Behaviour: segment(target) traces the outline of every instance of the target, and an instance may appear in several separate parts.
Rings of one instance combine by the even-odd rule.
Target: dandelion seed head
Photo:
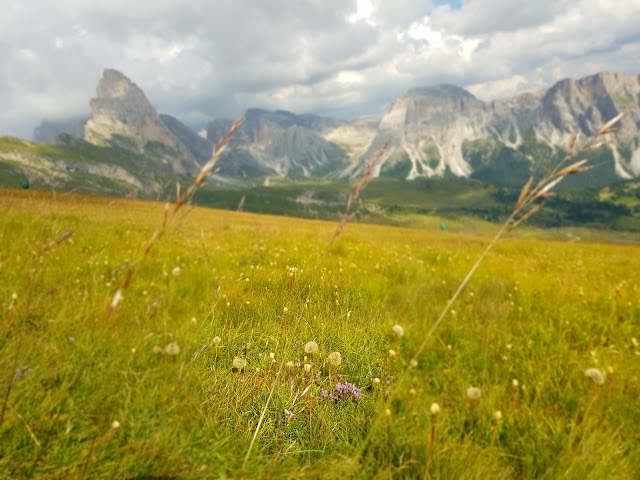
[[[498,410],[494,412],[493,416],[493,420],[495,424],[501,424],[503,419],[502,412],[499,410]]]
[[[396,336],[401,337],[404,335],[404,330],[402,326],[398,324],[397,324],[393,326],[392,329]]]
[[[342,362],[342,358],[340,353],[336,351],[331,353],[327,356],[327,360],[326,360],[328,364],[335,367],[340,366]]]
[[[165,346],[165,353],[168,355],[173,356],[177,356],[180,352],[180,348],[177,343],[173,342],[170,343]]]
[[[372,384],[375,385],[379,385],[381,382],[380,378],[376,378],[378,377],[372,379]]]
[[[172,271],[172,275],[175,277],[176,277],[180,276],[182,272],[180,267],[174,267]]]
[[[595,368],[589,368],[584,371],[584,375],[592,380],[596,384],[601,385],[605,383],[606,378],[606,374],[602,370]]]
[[[466,390],[466,393],[467,397],[471,400],[477,400],[481,397],[482,393],[480,389],[476,387],[470,387]]]
[[[304,349],[305,353],[309,354],[313,354],[317,353],[319,349],[318,344],[314,341],[310,341],[305,344]]]
[[[232,362],[232,367],[239,371],[245,370],[247,363],[246,359],[239,357],[234,357],[233,361]]]
[[[212,340],[213,345],[216,346],[220,345],[222,341],[221,337],[217,336],[214,336]]]

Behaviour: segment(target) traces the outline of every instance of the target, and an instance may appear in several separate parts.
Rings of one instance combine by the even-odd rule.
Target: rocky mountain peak
[[[139,154],[149,153],[177,173],[183,173],[194,169],[196,163],[194,157],[168,129],[141,89],[121,72],[113,69],[105,69],[102,77],[97,86],[96,97],[90,101],[91,117],[85,125],[84,135],[86,140],[97,145],[113,144]]]

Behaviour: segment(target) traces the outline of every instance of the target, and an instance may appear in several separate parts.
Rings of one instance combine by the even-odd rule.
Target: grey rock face
[[[252,176],[270,174],[295,178],[304,177],[324,177],[338,171],[346,165],[347,155],[342,148],[323,138],[321,134],[324,130],[331,128],[339,122],[312,115],[298,115],[285,111],[269,111],[257,109],[248,109],[243,123],[220,160],[220,174],[228,175]],[[209,124],[207,130],[209,140],[215,143],[225,135],[232,121],[218,120]]]
[[[196,170],[195,159],[185,146],[175,137],[162,121],[140,88],[120,72],[110,69],[106,69],[97,87],[96,96],[90,103],[92,114],[85,127],[85,140],[98,145],[115,144],[122,148],[157,158],[160,163],[168,166],[177,174]]]

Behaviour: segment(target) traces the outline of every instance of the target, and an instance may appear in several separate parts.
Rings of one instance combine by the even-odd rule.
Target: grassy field
[[[162,203],[30,191],[0,190],[0,309],[0,478],[500,478],[637,479],[640,475],[640,245],[585,242],[589,231],[573,234],[525,229],[497,243],[433,337],[425,335],[490,238],[496,225],[477,221],[471,229],[466,222],[442,232],[436,217],[422,229],[352,224],[324,255],[336,224],[197,208],[180,210],[145,255],[149,240],[164,222]],[[410,362],[425,338],[428,342],[415,363]]]

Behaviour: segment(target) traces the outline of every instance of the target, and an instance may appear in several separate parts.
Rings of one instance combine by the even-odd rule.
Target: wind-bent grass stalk
[[[427,333],[413,356],[411,361],[416,361],[443,320],[486,256],[505,233],[520,226],[539,210],[547,199],[554,196],[553,189],[567,176],[584,172],[593,167],[587,165],[590,159],[584,159],[568,164],[577,156],[610,144],[613,140],[598,140],[602,136],[618,131],[614,127],[628,112],[623,112],[614,117],[587,139],[584,145],[576,151],[577,132],[572,135],[569,146],[569,153],[556,165],[552,168],[534,185],[534,180],[532,176],[522,189],[511,213],[502,225],[499,230],[479,256],[457,288]],[[365,450],[370,439],[384,415],[380,413],[375,420],[359,447],[356,456],[360,456]],[[393,395],[390,395],[385,402],[383,412],[389,410]],[[406,374],[410,367],[406,367],[403,373]]]
[[[327,246],[326,246],[324,254],[326,254],[331,246],[340,235],[346,226],[348,222],[354,218],[356,212],[351,211],[353,205],[373,176],[376,168],[382,159],[389,147],[389,143],[387,142],[379,149],[375,153],[372,159],[366,164],[362,178],[354,190],[348,198],[344,214],[342,216],[340,222]]]
[[[577,138],[577,132],[572,135],[569,146],[569,153],[552,169],[532,187],[535,178],[531,177],[521,190],[519,197],[510,215],[493,238],[480,255],[447,303],[434,323],[429,330],[413,357],[416,360],[459,296],[464,289],[475,272],[486,256],[505,232],[515,229],[524,223],[540,209],[547,199],[555,195],[553,190],[566,176],[581,173],[593,167],[587,165],[590,159],[583,159],[567,165],[573,159],[578,155],[595,150],[612,142],[607,140],[596,141],[599,137],[617,131],[612,127],[621,120],[626,114],[626,112],[619,114],[594,133],[580,149],[574,151]]]
[[[121,286],[115,293],[107,312],[107,317],[111,315],[117,306],[123,298],[123,292],[127,289],[130,284],[136,269],[148,255],[158,239],[165,234],[168,224],[174,219],[181,208],[193,195],[203,182],[209,176],[214,176],[218,171],[215,167],[220,157],[243,122],[243,118],[239,117],[236,121],[230,128],[225,137],[219,140],[208,162],[202,166],[195,179],[185,192],[181,194],[179,184],[177,184],[176,191],[177,200],[172,212],[168,203],[165,205],[163,222],[160,230],[156,230],[146,245],[141,258],[132,265],[127,265],[125,277]],[[189,212],[188,209],[185,214]]]

